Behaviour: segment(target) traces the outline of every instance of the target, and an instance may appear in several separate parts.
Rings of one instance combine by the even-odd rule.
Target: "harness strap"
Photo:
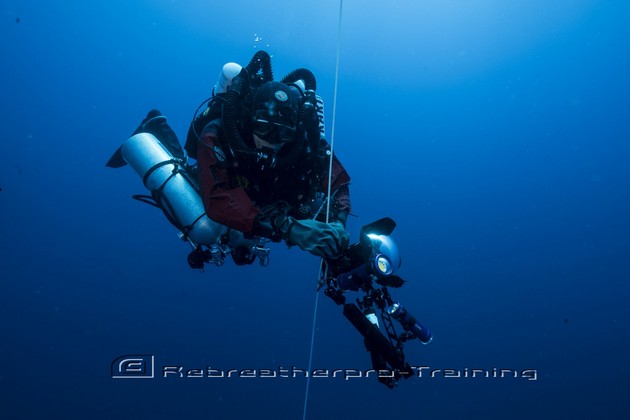
[[[173,158],[156,164],[147,170],[143,178],[143,185],[148,188],[147,182],[150,176],[158,169],[166,165],[170,164],[174,165],[173,173],[178,172],[182,162],[180,159]],[[162,188],[164,184],[166,184],[171,177],[170,177],[158,188]]]

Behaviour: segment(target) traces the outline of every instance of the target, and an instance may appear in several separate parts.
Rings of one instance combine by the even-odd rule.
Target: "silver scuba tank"
[[[145,187],[152,192],[157,203],[163,210],[173,225],[182,231],[186,238],[198,245],[210,246],[219,242],[221,234],[227,231],[226,227],[212,220],[207,216],[197,187],[193,180],[184,171],[181,161],[174,158],[155,136],[149,133],[142,132],[134,135],[124,142],[121,150],[124,160],[132,166],[136,172],[143,180]]]

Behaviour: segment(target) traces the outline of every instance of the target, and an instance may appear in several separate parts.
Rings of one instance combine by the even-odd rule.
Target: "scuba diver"
[[[308,69],[298,69],[290,73],[279,82],[273,80],[270,55],[259,50],[245,68],[233,62],[224,65],[212,96],[199,107],[191,123],[184,149],[189,157],[197,161],[197,165],[190,165],[175,135],[160,112],[152,110],[127,142],[121,146],[107,163],[108,167],[120,167],[129,162],[143,179],[152,196],[134,197],[158,206],[195,248],[187,260],[192,268],[202,268],[204,261],[222,265],[222,256],[230,254],[238,265],[252,263],[264,248],[250,245],[264,238],[276,242],[283,241],[323,258],[335,258],[347,247],[349,236],[344,227],[350,210],[349,187],[350,177],[337,158],[333,156],[324,135],[323,102],[316,94],[316,79]],[[200,195],[204,211],[198,215],[190,215],[190,202],[194,194]],[[193,189],[188,200],[182,197],[185,189]],[[329,188],[329,167],[333,169]],[[207,106],[202,113],[197,113],[207,102]],[[326,203],[328,190],[332,199]],[[194,231],[210,231],[201,234]]]

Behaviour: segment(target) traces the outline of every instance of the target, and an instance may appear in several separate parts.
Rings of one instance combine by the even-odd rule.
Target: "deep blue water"
[[[627,418],[630,366],[627,360],[630,311],[630,164],[630,32],[627,28],[630,5],[618,0],[530,1],[344,1],[334,148],[351,175],[354,214],[348,225],[355,239],[360,225],[388,215],[399,223],[394,235],[404,256],[401,274],[409,282],[394,294],[434,331],[435,341],[427,346],[411,341],[405,349],[411,364],[432,369],[534,369],[537,378],[412,378],[391,392],[372,379],[312,379],[307,418]],[[335,1],[163,1],[5,1],[0,5],[2,73],[0,164],[0,418],[302,418],[305,384],[304,378],[199,378],[111,379],[110,365],[117,357],[132,354],[154,354],[157,366],[180,365],[186,368],[247,369],[307,368],[318,260],[297,250],[275,245],[269,267],[209,267],[203,274],[189,269],[185,260],[189,249],[158,211],[129,199],[144,190],[132,169],[106,169],[103,164],[151,108],[160,108],[182,140],[196,106],[209,95],[224,62],[247,63],[258,48],[271,52],[277,78],[300,66],[313,70],[325,101],[329,139],[332,120],[339,3]],[[359,336],[332,302],[320,296],[313,369],[367,369],[370,363]]]

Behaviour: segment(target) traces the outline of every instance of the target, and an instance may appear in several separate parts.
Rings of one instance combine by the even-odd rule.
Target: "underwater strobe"
[[[327,262],[329,269],[325,282],[327,286],[324,293],[339,305],[343,305],[343,314],[363,336],[366,348],[370,354],[373,368],[378,374],[379,381],[392,389],[401,377],[406,378],[412,376],[412,369],[405,359],[403,348],[405,341],[416,338],[425,345],[432,341],[432,332],[417,320],[400,302],[394,300],[389,293],[388,287],[398,288],[404,284],[404,280],[395,274],[402,262],[396,244],[390,236],[396,225],[391,218],[383,218],[362,228],[359,242],[349,246],[341,257]],[[345,292],[362,292],[363,296],[356,299],[356,303],[346,303]],[[396,320],[405,331],[398,334],[391,319]],[[380,311],[380,317],[385,334],[381,331],[376,310]]]

